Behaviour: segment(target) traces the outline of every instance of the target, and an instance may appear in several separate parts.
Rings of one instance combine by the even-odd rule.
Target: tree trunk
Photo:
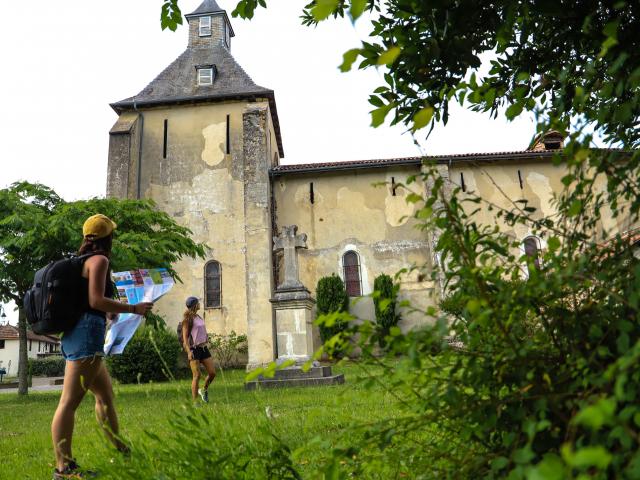
[[[26,316],[23,308],[19,308],[18,331],[19,329],[19,358],[18,375],[19,379],[18,392],[19,395],[26,395],[28,392],[28,372],[27,341],[27,329]]]

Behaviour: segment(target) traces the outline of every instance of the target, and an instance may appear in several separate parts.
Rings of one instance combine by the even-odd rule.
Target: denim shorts
[[[106,329],[106,321],[104,317],[88,312],[84,312],[74,328],[64,333],[61,339],[61,348],[63,356],[66,360],[78,360],[91,357],[104,355],[104,345]]]

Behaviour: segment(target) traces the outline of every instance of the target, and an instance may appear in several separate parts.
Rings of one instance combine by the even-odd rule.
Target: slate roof
[[[269,101],[280,152],[284,157],[274,91],[255,84],[255,83],[236,61],[227,48],[220,43],[212,48],[188,48],[150,83],[136,95],[111,104],[112,108],[119,114],[123,111],[139,107],[180,103],[188,103],[221,100],[267,98]],[[202,86],[197,85],[197,69],[198,65],[216,65],[217,73],[212,85]]]
[[[17,327],[8,324],[6,325],[0,325],[0,339],[9,340],[17,340],[19,337],[19,332]],[[38,335],[27,329],[27,339],[30,340],[39,341],[57,344],[59,343],[59,339],[55,336],[43,335]]]
[[[200,15],[208,13],[224,12],[224,10],[219,6],[215,0],[204,0],[198,8],[189,14],[185,15],[187,17]]]

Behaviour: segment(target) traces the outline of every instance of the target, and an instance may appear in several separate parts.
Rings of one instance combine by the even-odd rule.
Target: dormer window
[[[211,36],[211,16],[204,16],[199,18],[199,36],[203,37],[204,36]]]
[[[199,86],[212,85],[216,74],[216,70],[215,65],[204,65],[197,67],[197,81]]]

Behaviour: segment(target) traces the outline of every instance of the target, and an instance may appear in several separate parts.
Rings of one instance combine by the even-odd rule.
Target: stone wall
[[[297,224],[299,233],[306,233],[308,249],[299,251],[300,269],[300,280],[314,295],[318,280],[333,273],[343,277],[342,259],[345,252],[352,250],[359,254],[363,297],[352,302],[351,311],[361,318],[374,319],[372,299],[366,296],[372,292],[375,277],[382,273],[394,275],[403,268],[418,265],[427,267],[423,273],[427,275],[431,264],[428,239],[424,233],[415,228],[415,221],[411,218],[415,210],[414,204],[407,204],[405,197],[407,190],[398,186],[394,195],[391,186],[392,177],[396,184],[405,182],[407,177],[419,173],[419,167],[392,167],[381,169],[328,172],[312,174],[287,174],[273,179],[276,210],[276,222],[278,226]],[[433,304],[433,283],[417,271],[402,276],[400,297],[411,301],[413,305],[423,308]],[[429,320],[425,317],[405,312],[401,327],[407,328]],[[421,195],[425,188],[420,182],[409,187]],[[313,204],[310,195],[310,183],[313,183]],[[387,182],[385,186],[375,186],[381,182]]]
[[[188,46],[194,48],[209,48],[222,42],[222,44],[226,46],[225,39],[225,29],[226,19],[223,13],[211,15],[211,36],[200,36],[199,31],[199,19],[202,17],[194,17],[189,19],[189,31]]]

